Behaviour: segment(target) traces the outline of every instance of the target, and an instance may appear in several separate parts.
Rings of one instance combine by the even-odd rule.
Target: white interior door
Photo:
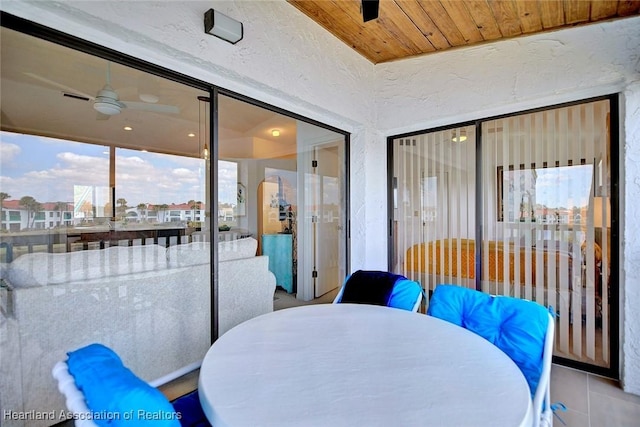
[[[297,181],[298,211],[296,226],[297,233],[297,298],[308,301],[338,289],[344,280],[346,272],[346,186],[345,153],[344,136],[299,121],[297,127],[297,140],[298,144],[297,165],[298,177]]]
[[[315,175],[317,207],[317,216],[315,224],[316,270],[317,271],[315,283],[314,296],[319,297],[331,291],[341,285],[339,262],[340,258],[341,202],[341,189],[339,173],[339,151],[337,145],[316,146],[314,150],[316,159]]]

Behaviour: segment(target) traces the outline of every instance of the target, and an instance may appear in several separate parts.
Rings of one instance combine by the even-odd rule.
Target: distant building
[[[57,227],[70,226],[74,226],[73,209],[73,204],[65,202],[46,202],[40,204],[40,210],[30,212],[27,207],[20,205],[20,200],[3,200],[2,205],[0,228],[1,230],[18,231],[25,229],[49,229]]]
[[[95,223],[97,220],[90,209],[85,212],[79,211],[74,213],[74,204],[66,202],[41,202],[38,211],[30,211],[27,207],[20,205],[20,200],[4,200],[2,206],[0,230],[17,231],[29,229],[52,229],[58,227],[70,227]],[[161,208],[162,205],[147,205],[146,209],[139,209],[134,207],[126,209],[125,215],[128,222],[143,223],[170,223],[205,222],[205,208],[203,203],[199,204],[199,209],[195,209],[189,203],[165,205],[166,209]]]
[[[199,203],[197,210],[194,206],[187,203],[177,204],[172,203],[164,208],[160,205],[155,205],[149,204],[145,213],[148,222],[156,222],[160,223],[175,222],[205,222],[205,207],[203,203]],[[136,211],[133,207],[131,210]]]

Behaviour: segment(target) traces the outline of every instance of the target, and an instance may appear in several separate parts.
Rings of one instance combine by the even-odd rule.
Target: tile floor
[[[567,427],[640,427],[640,396],[624,393],[617,381],[558,365],[553,365],[551,375],[551,402],[562,402],[568,410],[556,412]],[[564,424],[555,416],[554,426],[558,427]]]

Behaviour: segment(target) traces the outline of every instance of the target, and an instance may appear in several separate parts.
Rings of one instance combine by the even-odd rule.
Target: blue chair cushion
[[[429,303],[427,314],[447,321],[470,330],[491,342],[508,355],[518,366],[526,378],[533,397],[539,381],[543,367],[544,344],[549,319],[547,308],[537,303],[521,299],[503,296],[495,296],[459,286],[438,284],[435,289]]]
[[[400,278],[395,283],[389,299],[388,306],[391,307],[402,309],[410,311],[412,310],[423,291],[421,286],[415,281],[410,280],[406,278]]]
[[[172,402],[174,408],[177,414],[181,414],[180,423],[182,427],[211,427],[202,408],[199,397],[198,390],[196,390],[188,394],[179,398]]]
[[[84,393],[86,403],[92,414],[94,422],[100,426],[147,426],[176,427],[180,426],[180,416],[162,393],[139,378],[123,365],[118,355],[110,349],[100,344],[92,344],[68,353],[67,365],[70,373],[74,378],[77,388]]]

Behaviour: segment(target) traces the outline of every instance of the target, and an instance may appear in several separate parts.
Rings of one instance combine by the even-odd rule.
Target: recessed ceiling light
[[[454,129],[452,140],[451,138],[451,141],[455,143],[459,142],[463,142],[467,140],[467,137],[466,132],[464,129],[460,129],[458,134]]]
[[[129,126],[125,126],[123,129],[126,131],[131,131],[133,128]]]
[[[188,137],[195,137],[195,133],[192,132],[188,134]]]
[[[272,136],[276,137],[280,136],[280,130],[277,129],[273,129],[271,132]]]

